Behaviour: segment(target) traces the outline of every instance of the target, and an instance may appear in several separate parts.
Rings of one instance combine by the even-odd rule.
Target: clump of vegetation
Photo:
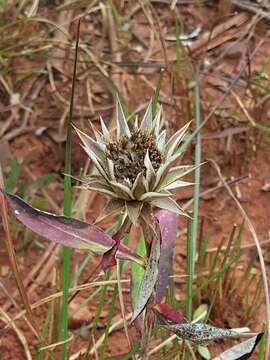
[[[132,274],[136,278],[141,277],[140,283],[134,281],[131,289],[133,309],[130,323],[135,322],[142,339],[139,351],[143,359],[147,357],[154,320],[153,311],[161,321],[158,326],[164,326],[185,342],[185,341],[202,346],[213,340],[230,337],[236,338],[250,335],[231,329],[222,329],[198,322],[189,322],[182,317],[180,323],[178,313],[172,308],[157,303],[163,300],[169,281],[169,276],[172,272],[172,257],[167,255],[172,253],[176,231],[175,214],[188,216],[172,198],[172,190],[192,184],[179,179],[194,170],[194,166],[179,165],[173,166],[183,153],[179,149],[179,145],[185,138],[188,124],[178,131],[166,142],[166,131],[160,132],[161,110],[153,118],[151,101],[140,125],[137,121],[130,130],[119,99],[117,105],[117,116],[116,139],[112,137],[101,118],[101,132],[94,129],[95,140],[76,128],[86,152],[95,165],[98,173],[79,179],[87,189],[101,193],[111,198],[100,217],[109,216],[116,213],[121,216],[121,225],[112,237],[99,228],[70,217],[58,216],[33,208],[18,197],[2,190],[14,214],[23,224],[36,233],[48,239],[66,246],[90,251],[97,254],[103,254],[101,261],[92,274],[92,278],[100,270],[106,270],[117,264],[118,259],[129,260],[140,265]],[[125,235],[129,233],[132,225],[140,224],[146,250],[144,259],[121,243]],[[232,354],[240,350],[241,356],[250,356],[263,334],[252,335],[251,339],[230,350]],[[131,344],[125,322],[127,341]],[[117,281],[120,285],[120,273]],[[157,212],[156,208],[164,209]],[[202,347],[198,350],[203,353]]]

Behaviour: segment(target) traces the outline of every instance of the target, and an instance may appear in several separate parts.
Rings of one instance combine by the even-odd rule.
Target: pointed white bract
[[[131,134],[126,120],[122,106],[118,96],[117,97],[117,110],[116,114],[117,130],[117,139],[118,141],[123,133],[125,135],[129,138]]]
[[[109,131],[106,126],[102,118],[103,117],[100,117],[100,121],[102,133],[103,135],[104,141],[109,141],[110,137],[110,135]]]
[[[181,180],[183,176],[194,170],[194,166],[175,166],[175,162],[180,158],[179,146],[186,134],[189,124],[185,125],[179,130],[166,142],[166,131],[161,129],[161,106],[153,119],[151,99],[140,125],[137,118],[130,128],[128,124],[121,104],[117,96],[117,104],[116,135],[111,134],[100,117],[100,131],[92,126],[96,141],[81,131],[75,128],[82,142],[83,147],[93,162],[97,170],[97,174],[79,179],[84,187],[103,194],[111,198],[113,202],[113,209],[109,206],[105,207],[102,215],[102,219],[108,214],[115,213],[115,209],[125,212],[134,224],[140,217],[145,205],[148,204],[183,215],[187,215],[172,198],[171,190],[192,185],[192,183]]]
[[[151,99],[148,105],[147,109],[140,126],[140,129],[147,129],[151,131],[152,127],[152,119],[153,121],[152,114],[152,99]]]

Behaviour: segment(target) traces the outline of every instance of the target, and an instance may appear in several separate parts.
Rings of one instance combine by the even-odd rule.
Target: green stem
[[[67,124],[67,137],[65,151],[65,167],[64,190],[64,216],[71,216],[71,176],[71,124],[73,112],[73,105],[75,86],[76,70],[77,64],[78,46],[79,38],[80,20],[78,21],[77,30],[75,56],[73,72],[71,95],[70,106],[69,114]],[[67,343],[65,343],[68,337],[68,297],[69,283],[70,261],[70,249],[64,245],[63,249],[62,258],[63,263],[62,266],[62,291],[63,289],[62,305],[60,323],[60,341],[64,342],[61,346],[61,360],[65,360],[67,357]]]
[[[188,221],[187,238],[187,275],[186,296],[186,317],[188,321],[192,321],[192,303],[193,293],[192,289],[193,281],[193,263],[194,265],[193,256],[193,247],[192,234],[193,222],[190,218]]]
[[[196,83],[195,92],[196,126],[196,130],[197,134],[195,140],[196,138],[195,151],[195,175],[194,196],[193,215],[193,219],[189,221],[188,225],[187,248],[187,273],[188,277],[186,293],[187,296],[186,311],[187,320],[192,321],[192,297],[193,299],[192,289],[193,279],[195,263],[196,243],[197,237],[198,219],[199,199],[200,177],[200,170],[201,154],[200,131],[198,131],[200,128],[200,100],[199,77],[199,70],[197,70],[195,75]]]

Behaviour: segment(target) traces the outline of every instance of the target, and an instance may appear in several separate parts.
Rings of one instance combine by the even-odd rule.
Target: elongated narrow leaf
[[[132,303],[133,309],[137,299],[140,285],[142,281],[144,272],[143,268],[139,265],[135,263],[134,262],[131,266],[131,285],[132,283],[131,294]],[[141,236],[138,242],[137,246],[136,251],[139,256],[143,257],[147,254],[146,253],[145,241],[143,236]]]
[[[97,227],[73,218],[68,218],[64,216],[59,216],[46,212],[38,210],[30,206],[19,197],[1,190],[5,196],[12,211],[17,219],[34,232],[47,239],[73,248],[89,250],[90,251],[98,254],[102,254],[111,249],[115,243],[113,239],[101,229]],[[118,249],[117,256],[123,259],[132,260],[141,263],[140,259],[128,248],[121,243]]]
[[[165,210],[158,210],[155,214],[159,224],[161,236],[161,255],[159,260],[158,271],[158,278],[155,289],[156,289],[156,302],[160,303],[164,295],[169,281],[169,277],[172,273],[173,255],[174,244],[176,239],[177,234],[176,219],[176,214],[172,212]]]
[[[168,158],[173,155],[174,152],[179,144],[182,140],[185,135],[188,128],[190,124],[190,122],[186,124],[173,135],[172,136],[168,141],[166,147],[166,151],[167,158]]]
[[[185,211],[181,209],[179,205],[171,198],[167,198],[163,197],[165,198],[161,198],[153,200],[151,202],[153,205],[159,208],[173,212],[180,215],[188,216]]]
[[[160,233],[158,233],[156,238],[154,236],[152,243],[150,256],[147,264],[139,290],[137,298],[134,305],[132,318],[131,321],[132,322],[139,316],[144,309],[150,297],[154,290],[158,275],[158,264],[160,256]]]
[[[202,345],[206,344],[211,341],[230,337],[234,337],[234,338],[239,336],[238,332],[232,329],[225,329],[219,328],[202,323],[190,323],[173,324],[167,324],[164,326],[177,335],[181,339],[190,341],[198,345]]]
[[[260,340],[264,333],[260,333],[253,337],[232,347],[213,359],[214,360],[245,360],[250,358]]]
[[[177,335],[181,339],[190,341],[198,345],[202,345],[206,344],[211,341],[214,340],[230,337],[236,338],[242,335],[235,329],[227,329],[219,328],[203,323],[196,323],[186,322],[176,323],[176,318],[174,322],[173,313],[173,308],[171,314],[168,310],[168,305],[165,311],[162,307],[156,306],[153,309],[163,323],[162,325]]]

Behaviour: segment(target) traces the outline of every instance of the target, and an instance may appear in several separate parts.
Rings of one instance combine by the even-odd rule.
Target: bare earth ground
[[[202,119],[206,116],[224,93],[261,40],[265,40],[248,65],[236,85],[202,130],[202,161],[213,159],[218,163],[226,180],[237,179],[232,188],[246,211],[256,230],[261,242],[269,242],[270,186],[269,117],[270,103],[267,97],[270,87],[270,42],[266,36],[270,23],[234,7],[227,13],[213,4],[205,5],[179,5],[172,11],[168,5],[154,0],[151,8],[130,2],[122,9],[120,2],[115,2],[122,23],[117,27],[110,11],[98,9],[82,18],[80,40],[85,49],[80,49],[80,60],[76,85],[74,121],[80,128],[91,132],[88,120],[98,126],[98,117],[100,113],[108,125],[112,124],[114,104],[110,91],[112,84],[118,90],[130,109],[139,111],[141,115],[158,82],[160,67],[169,66],[164,74],[160,98],[166,115],[164,125],[172,133],[187,121],[194,118],[193,110],[192,67],[201,62],[201,95]],[[1,100],[1,127],[10,122],[3,134],[1,139],[9,141],[10,151],[20,162],[24,161],[19,182],[26,185],[43,174],[53,173],[57,175],[56,180],[36,191],[32,189],[27,200],[42,199],[46,195],[45,209],[61,213],[63,195],[64,143],[64,127],[68,106],[74,53],[71,44],[65,46],[66,39],[48,25],[30,22],[21,27],[19,31],[31,34],[30,48],[35,48],[34,40],[38,33],[45,39],[50,29],[50,37],[60,42],[60,47],[54,46],[47,55],[41,52],[31,56],[13,56],[6,61],[0,86]],[[200,203],[200,220],[204,219],[204,230],[209,236],[209,247],[216,247],[223,235],[229,237],[233,224],[242,224],[242,217],[225,188],[219,188],[210,194],[202,197]],[[236,287],[230,297],[218,299],[209,322],[222,327],[239,327],[248,325],[254,331],[260,330],[264,319],[263,305],[246,324],[244,317],[240,290]],[[42,241],[46,249],[34,245],[21,247],[23,233],[19,231],[19,236],[14,237],[21,272],[25,278],[40,260],[50,243]],[[91,301],[81,312],[70,319],[70,331],[76,338],[70,342],[70,355],[87,346],[81,326],[92,322],[96,303]],[[52,273],[60,259],[52,256],[42,280],[36,274],[28,286],[36,285],[29,293],[31,304],[52,293]],[[25,359],[24,352],[12,329],[4,330],[1,322],[1,359]],[[202,30],[199,36],[191,43],[190,48],[181,48],[181,65],[176,63],[175,41],[165,40],[175,35],[175,18],[180,21],[182,33],[189,33],[201,24]],[[104,204],[104,200],[89,193],[73,212],[79,217],[94,221],[97,213]],[[40,7],[40,14],[61,24],[72,35],[75,31],[74,23],[69,24],[70,20],[84,11],[85,7],[67,11],[64,18],[51,8]],[[186,219],[179,219],[179,235],[175,248],[175,274],[183,274],[185,261],[185,235]],[[236,281],[240,278],[246,263],[257,254],[249,232],[244,230],[242,246],[252,244],[245,249],[234,274]],[[201,167],[201,191],[214,188],[219,185],[219,179],[209,161]],[[108,354],[121,356],[128,348],[122,331],[117,331],[109,337]],[[85,166],[86,158],[74,133],[72,155],[72,172],[77,175]],[[1,241],[0,257],[2,270],[1,281],[11,295],[15,287],[12,277],[6,269],[8,261]],[[35,351],[36,339],[23,319],[15,323],[26,336],[31,352]],[[178,201],[183,202],[192,196],[192,190],[176,193]],[[72,262],[73,269],[82,261],[85,255],[74,251]],[[213,356],[231,343],[214,344],[210,348]],[[42,306],[35,310],[36,320],[41,324],[46,308]],[[105,305],[99,326],[101,335],[109,307]],[[92,267],[91,261],[80,276],[79,283],[83,283]],[[22,125],[28,105],[31,109],[27,122],[18,134],[14,131]],[[2,16],[4,21],[16,20],[15,9]],[[74,308],[89,295],[90,289],[77,296]],[[263,246],[266,264],[270,261],[268,244]],[[191,146],[184,159],[185,163],[193,161]],[[177,294],[180,300],[183,295],[183,285],[177,283]],[[7,310],[11,318],[19,312],[14,306]],[[221,26],[218,35],[212,39],[211,31],[217,26]],[[125,293],[126,311],[130,311],[129,293]],[[1,292],[1,305],[7,306],[6,294]],[[256,128],[253,122],[268,127],[267,131]],[[136,341],[136,332],[131,328],[131,337]],[[139,62],[139,67],[132,66],[131,62]],[[239,180],[243,175],[249,175],[244,181]],[[115,320],[120,318],[119,306]],[[231,21],[232,25],[228,28],[224,25]],[[202,41],[208,30],[207,41]],[[257,259],[253,265],[259,269]],[[132,246],[137,241],[133,235]],[[47,265],[45,261],[39,273]],[[146,62],[152,67],[143,67]],[[78,197],[78,189],[73,192]],[[122,63],[113,65],[113,61]]]

